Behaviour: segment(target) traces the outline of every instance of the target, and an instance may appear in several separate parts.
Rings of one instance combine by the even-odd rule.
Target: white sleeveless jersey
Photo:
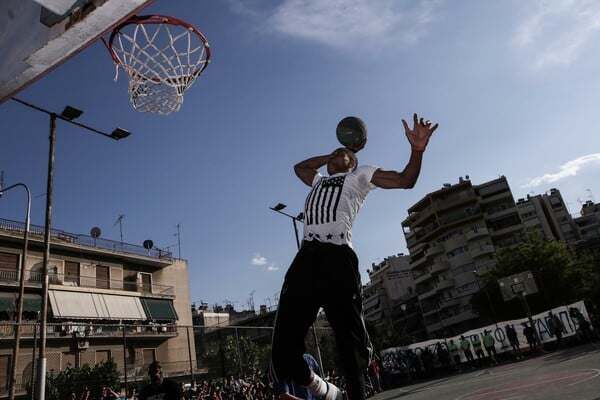
[[[359,166],[355,171],[347,173],[339,173],[328,177],[317,173],[313,181],[313,185],[305,203],[305,213],[303,239],[308,241],[315,240],[325,243],[352,246],[352,227],[355,219],[361,207],[369,192],[377,187],[370,182],[374,172],[380,168],[373,166]]]

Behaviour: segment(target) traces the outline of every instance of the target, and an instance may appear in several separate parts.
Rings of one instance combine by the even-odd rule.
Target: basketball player
[[[346,382],[348,400],[365,400],[364,375],[373,351],[365,326],[362,313],[361,282],[357,257],[352,248],[351,231],[354,220],[369,191],[377,187],[386,189],[411,188],[415,185],[420,172],[423,155],[431,135],[439,126],[414,114],[413,130],[402,120],[407,138],[411,146],[411,155],[408,163],[402,172],[383,170],[374,166],[359,166],[355,153],[362,149],[366,143],[366,125],[356,117],[354,128],[363,130],[365,139],[355,148],[338,148],[330,154],[310,158],[295,165],[295,172],[299,179],[312,188],[305,202],[303,243],[286,274],[280,296],[272,343],[272,358],[269,370],[269,379],[274,382],[289,378],[304,385],[313,394],[326,400],[340,400],[344,396],[340,389],[313,373],[303,358],[305,336],[310,325],[314,323],[318,310],[322,306],[334,332]],[[319,169],[325,165],[329,176],[320,175]]]

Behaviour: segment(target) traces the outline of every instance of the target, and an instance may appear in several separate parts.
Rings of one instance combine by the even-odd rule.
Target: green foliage
[[[225,376],[226,374],[238,372],[242,375],[250,374],[255,370],[265,371],[270,359],[270,344],[260,344],[256,343],[246,336],[240,336],[238,341],[233,335],[229,335],[222,339],[219,346],[210,350],[204,354],[204,361],[211,371],[221,371],[217,375]]]
[[[474,311],[489,322],[495,319],[512,318],[523,315],[522,307],[517,298],[508,302],[504,302],[497,283],[497,279],[528,270],[533,273],[539,292],[528,296],[527,300],[532,312],[537,313],[549,308],[569,303],[583,299],[590,303],[597,301],[600,284],[600,275],[598,267],[594,267],[594,260],[598,259],[597,254],[590,252],[576,253],[573,248],[560,241],[541,239],[537,234],[529,232],[521,234],[519,245],[512,248],[506,247],[497,251],[495,255],[496,266],[488,271],[481,281],[482,290],[474,295],[471,302]]]
[[[49,372],[46,376],[46,394],[45,398],[48,400],[61,400],[70,398],[70,393],[75,392],[78,398],[87,386],[90,389],[93,397],[99,394],[103,386],[114,388],[118,387],[120,382],[119,375],[115,362],[110,359],[91,368],[87,363],[80,368],[75,368],[69,364],[65,369],[57,373]],[[28,388],[28,397],[31,397],[30,388]]]

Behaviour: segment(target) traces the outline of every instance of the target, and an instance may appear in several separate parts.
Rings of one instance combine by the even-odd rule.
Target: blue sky
[[[581,202],[600,199],[600,140],[595,121],[600,100],[600,3],[593,1],[468,1],[316,0],[246,1],[155,0],[142,14],[164,14],[182,18],[198,27],[211,43],[212,63],[186,94],[181,111],[166,117],[131,110],[124,73],[114,83],[114,66],[102,42],[97,42],[20,93],[18,97],[59,113],[67,103],[86,111],[79,121],[110,132],[118,125],[133,132],[130,137],[117,143],[58,122],[52,227],[75,233],[88,233],[93,226],[101,227],[103,238],[119,240],[118,215],[125,215],[122,221],[124,242],[139,244],[151,238],[158,248],[169,247],[177,255],[177,227],[180,223],[181,256],[189,261],[191,300],[247,307],[248,303],[274,305],[285,272],[296,248],[291,220],[268,209],[278,202],[286,203],[290,214],[300,213],[308,189],[294,175],[292,165],[311,156],[325,154],[336,148],[335,125],[346,115],[359,115],[369,126],[369,140],[358,161],[401,171],[410,153],[400,120],[417,112],[440,124],[424,157],[421,177],[414,190],[372,191],[356,223],[353,236],[365,283],[371,263],[407,250],[400,224],[408,208],[429,193],[468,174],[475,185],[505,174],[516,198],[560,188],[572,215],[578,216]],[[48,149],[48,117],[8,100],[0,106],[0,169],[5,172],[5,185],[23,181],[33,191],[32,224],[44,225],[45,186]],[[24,195],[13,191],[0,198],[0,218],[24,220]]]

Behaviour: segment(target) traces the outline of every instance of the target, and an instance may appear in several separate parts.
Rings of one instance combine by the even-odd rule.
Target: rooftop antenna
[[[4,172],[2,169],[0,172],[0,189],[1,189],[4,183]]]
[[[594,204],[595,202],[594,197],[590,189],[588,188],[589,189],[584,189],[589,193],[589,197]],[[0,177],[0,185],[2,180]]]
[[[178,258],[181,259],[181,244],[180,239],[181,235],[180,228],[181,223],[178,223],[176,227],[177,228],[177,232],[175,235],[177,238],[178,254]]]
[[[255,290],[253,290],[250,294],[250,296],[248,302],[249,309],[253,311],[255,310],[254,305],[254,296]]]
[[[120,214],[117,219],[113,226],[115,226],[118,224],[119,224],[120,232],[120,239],[122,245],[123,243],[123,234],[122,225],[122,221],[125,216],[124,214]]]

